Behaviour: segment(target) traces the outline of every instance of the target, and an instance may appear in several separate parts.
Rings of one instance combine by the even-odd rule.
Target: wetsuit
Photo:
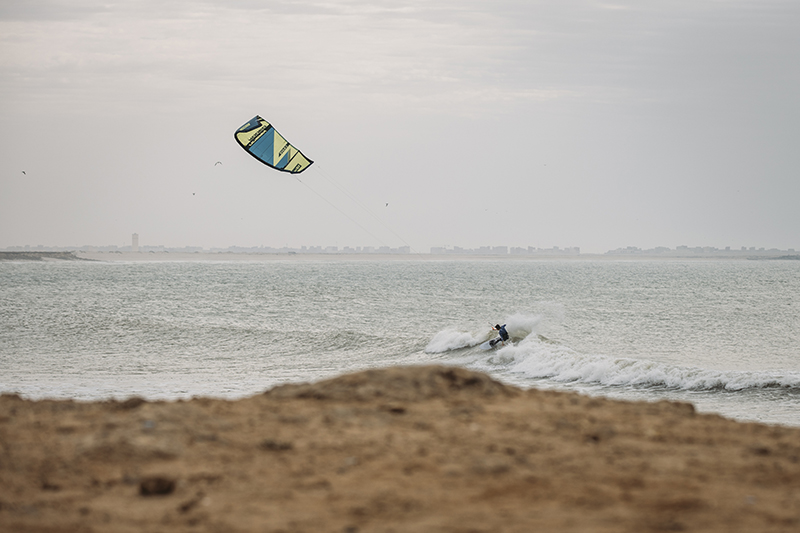
[[[499,337],[490,341],[490,346],[494,346],[498,343],[507,341],[509,339],[509,335],[506,329],[506,325],[504,323],[498,330]]]
[[[500,337],[503,341],[507,341],[509,339],[509,335],[506,329],[506,325],[504,324],[498,331]]]

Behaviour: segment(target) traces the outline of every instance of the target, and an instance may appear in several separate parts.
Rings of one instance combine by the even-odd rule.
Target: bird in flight
[[[217,161],[214,165],[215,166],[223,163],[221,161]]]
[[[27,175],[26,173],[27,172],[23,170],[22,173],[22,174]]]

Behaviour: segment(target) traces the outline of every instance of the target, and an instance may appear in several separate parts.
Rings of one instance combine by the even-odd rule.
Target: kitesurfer
[[[509,340],[509,335],[506,329],[506,325],[505,324],[501,326],[498,324],[491,329],[498,331],[499,336],[497,338],[490,340],[490,346],[494,346],[498,343],[503,342]]]

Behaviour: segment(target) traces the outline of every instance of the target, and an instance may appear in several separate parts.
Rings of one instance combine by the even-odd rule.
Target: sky
[[[141,245],[221,247],[236,246],[408,246],[421,254],[436,246],[580,247],[582,252],[599,253],[621,247],[690,246],[800,248],[800,3],[795,0],[668,0],[632,1],[548,0],[290,1],[270,0],[4,0],[0,5],[0,246],[128,246],[135,231]],[[233,131],[259,114],[315,163],[300,176],[274,171],[247,155],[234,141]]]

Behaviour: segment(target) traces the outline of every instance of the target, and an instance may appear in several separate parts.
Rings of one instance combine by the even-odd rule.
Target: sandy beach
[[[312,384],[282,386],[250,398],[234,401],[198,398],[179,402],[149,402],[136,398],[120,402],[28,401],[13,395],[0,396],[0,530],[20,532],[194,532],[329,532],[662,531],[797,531],[800,527],[800,429],[730,421],[717,415],[697,414],[690,404],[621,402],[558,392],[517,389],[460,368],[429,366],[371,370]]]

